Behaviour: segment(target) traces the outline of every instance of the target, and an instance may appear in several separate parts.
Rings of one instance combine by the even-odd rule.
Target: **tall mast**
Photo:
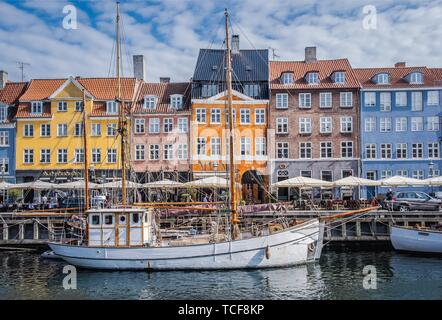
[[[126,205],[127,192],[126,189],[126,159],[125,154],[126,132],[126,122],[124,110],[124,104],[121,98],[121,87],[120,68],[121,70],[120,61],[121,57],[120,34],[120,23],[119,2],[117,2],[116,30],[117,40],[117,46],[116,44],[117,51],[116,58],[117,84],[116,101],[118,105],[119,115],[119,130],[121,142],[120,152],[121,154],[122,180],[122,205]]]
[[[231,60],[231,56],[229,40],[229,24],[228,26],[229,15],[227,9],[225,11],[226,50],[226,63],[227,67],[226,72],[227,87],[228,101],[229,123],[229,143],[230,179],[230,205],[231,211],[232,235],[232,239],[235,239],[237,236],[238,218],[237,213],[236,190],[235,172],[234,155],[234,124],[232,104],[232,79]]]
[[[86,102],[85,89],[83,89],[83,137],[84,153],[83,151],[84,159],[84,168],[85,190],[85,200],[84,209],[86,212],[89,208],[89,203],[88,184],[89,180],[88,179],[88,157],[87,138],[86,127],[87,129],[86,122]]]

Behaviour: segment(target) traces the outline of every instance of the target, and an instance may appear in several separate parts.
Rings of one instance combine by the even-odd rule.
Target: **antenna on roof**
[[[281,57],[280,56],[276,54],[277,49],[271,47],[267,48],[272,51],[272,60],[278,60],[276,59]]]
[[[28,63],[24,62],[20,61],[15,62],[19,65],[18,67],[21,71],[21,82],[24,82],[24,70],[25,66],[30,66],[30,63]]]

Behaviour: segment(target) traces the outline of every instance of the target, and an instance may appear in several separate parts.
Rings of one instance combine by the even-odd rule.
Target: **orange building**
[[[268,188],[268,177],[267,162],[268,158],[267,145],[267,134],[268,100],[257,100],[237,91],[233,90],[233,106],[235,149],[234,161],[237,182],[241,184],[242,199],[249,203],[257,203],[265,201]],[[229,144],[227,91],[225,91],[208,98],[192,100],[191,129],[190,137],[191,163],[194,179],[216,175],[221,177],[228,178],[229,151]]]

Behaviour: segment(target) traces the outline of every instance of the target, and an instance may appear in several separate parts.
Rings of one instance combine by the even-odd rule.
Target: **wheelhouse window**
[[[112,214],[108,214],[104,216],[104,224],[107,225],[113,225],[114,223],[114,216]]]
[[[94,225],[100,225],[100,215],[91,215],[91,224]]]

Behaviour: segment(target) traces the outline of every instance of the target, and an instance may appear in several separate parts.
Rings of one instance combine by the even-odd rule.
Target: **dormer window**
[[[308,74],[307,72],[306,80],[308,84],[319,84],[319,76],[318,72],[309,72]]]
[[[390,78],[389,74],[385,73],[380,73],[382,74],[378,74],[376,78],[376,84],[389,84],[390,82]]]
[[[43,105],[42,101],[32,101],[31,104],[31,113],[36,114],[42,114],[43,110]]]
[[[7,116],[8,106],[3,104],[0,104],[0,122],[5,122],[7,120]]]
[[[170,96],[171,102],[170,101],[172,108],[178,109],[182,109],[183,105],[183,96],[178,94],[175,94]]]
[[[118,112],[118,105],[116,101],[107,101],[106,104],[106,112],[110,114],[117,114]]]
[[[285,73],[283,73],[281,77],[281,80],[283,84],[292,84],[294,81],[293,73],[287,72]]]
[[[409,83],[412,84],[422,84],[423,82],[423,74],[419,72],[414,72],[410,74]]]
[[[143,105],[145,109],[155,109],[156,107],[157,100],[156,96],[145,96],[144,99],[144,105]]]
[[[334,83],[341,84],[345,83],[345,72],[343,71],[338,71],[333,73],[333,79]]]

